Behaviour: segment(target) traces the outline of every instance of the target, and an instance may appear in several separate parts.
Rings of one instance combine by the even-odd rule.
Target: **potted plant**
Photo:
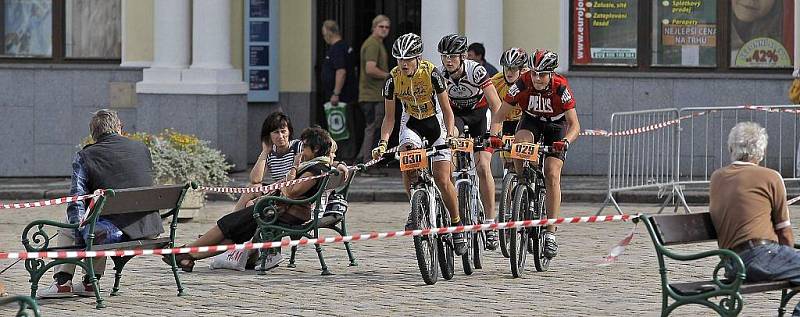
[[[199,185],[208,186],[225,186],[229,180],[226,172],[233,166],[225,161],[225,157],[220,151],[210,147],[209,141],[201,140],[192,135],[183,134],[171,129],[167,129],[158,134],[151,134],[143,132],[138,132],[131,134],[123,133],[127,137],[144,143],[150,151],[153,164],[154,179],[155,183],[163,185],[172,184],[181,184],[189,182],[195,182]],[[178,219],[187,220],[195,217],[204,204],[204,191],[189,191],[184,199]],[[81,142],[87,144],[91,142],[91,137]]]

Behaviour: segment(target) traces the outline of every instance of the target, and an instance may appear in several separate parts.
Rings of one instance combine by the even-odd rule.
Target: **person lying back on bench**
[[[786,191],[783,179],[779,173],[774,170],[758,166],[765,156],[767,144],[767,135],[765,129],[753,122],[744,122],[738,124],[731,129],[728,139],[728,146],[733,163],[713,172],[710,183],[710,200],[709,211],[717,233],[719,247],[732,250],[740,256],[746,268],[746,282],[755,282],[787,280],[794,285],[800,285],[800,255],[793,247],[794,243],[787,203]],[[736,272],[731,260],[726,265],[726,278],[733,279]],[[800,316],[800,302],[793,310],[792,316]]]
[[[287,176],[287,180],[305,177],[317,176],[329,171],[331,167],[331,154],[332,140],[328,132],[318,127],[312,127],[304,130],[301,135],[303,147],[301,152],[302,162],[298,167],[292,167]],[[198,239],[186,246],[190,247],[235,243],[240,244],[251,240],[258,228],[251,209],[244,208],[226,215],[219,219],[216,225],[210,229]],[[312,218],[312,205],[290,205],[278,204],[278,211],[276,215],[280,223],[291,225],[300,225]],[[283,188],[270,195],[278,195],[297,200],[310,197],[318,192],[322,179],[318,178]],[[189,272],[193,270],[195,260],[206,258],[218,254],[218,253],[204,253],[182,254],[176,255],[177,265],[184,271]],[[282,260],[280,253],[275,250],[269,250],[265,270],[273,268],[279,264]],[[170,257],[166,256],[161,259],[170,264]],[[346,179],[345,173],[341,173],[337,178]],[[346,166],[342,169],[346,172]],[[252,205],[252,201],[246,205]]]
[[[94,112],[89,124],[89,129],[94,143],[86,146],[74,156],[72,164],[73,171],[71,181],[70,196],[92,194],[96,189],[119,189],[153,186],[153,166],[149,150],[143,143],[122,136],[122,124],[116,112],[105,109]],[[164,232],[160,216],[158,211],[113,215],[99,218],[96,223],[94,244],[107,244],[147,238],[154,238]],[[74,295],[85,296],[95,296],[90,276],[84,276],[83,281],[73,286],[72,280],[76,265],[64,264],[55,267],[54,282],[47,288],[39,290],[36,297],[43,298],[69,297]],[[78,230],[60,229],[56,246],[84,245],[89,233],[86,226]],[[85,217],[87,201],[80,201],[69,204],[67,208],[67,218],[70,224],[78,224]],[[104,273],[106,258],[95,258],[93,262],[95,277],[99,279]]]

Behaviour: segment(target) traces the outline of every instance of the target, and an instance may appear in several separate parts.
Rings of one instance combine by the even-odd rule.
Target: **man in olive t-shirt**
[[[381,91],[388,76],[388,53],[382,42],[387,37],[390,29],[390,19],[384,15],[378,15],[373,19],[372,28],[372,34],[363,42],[360,52],[359,101],[366,125],[364,133],[364,138],[356,161],[365,161],[371,159],[371,149],[378,144],[376,143],[384,115],[384,103]]]
[[[764,158],[767,145],[767,136],[764,128],[753,122],[742,122],[732,128],[728,138],[728,146],[733,164],[714,171],[710,183],[710,200],[709,209],[713,224],[717,232],[719,247],[732,250],[740,256],[745,266],[746,280],[750,282],[788,280],[794,285],[800,285],[800,254],[793,248],[794,242],[788,209],[786,191],[783,179],[777,171],[756,165]],[[734,278],[737,270],[732,261],[726,261],[726,278]],[[793,316],[800,314],[800,304],[794,308]]]

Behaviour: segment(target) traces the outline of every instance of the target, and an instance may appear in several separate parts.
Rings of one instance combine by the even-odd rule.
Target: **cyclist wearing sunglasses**
[[[547,189],[546,206],[548,218],[557,218],[560,213],[561,196],[560,185],[560,177],[569,144],[578,137],[580,129],[572,91],[565,77],[554,72],[558,64],[558,57],[556,53],[546,50],[536,50],[530,57],[531,70],[521,75],[520,79],[510,88],[497,115],[492,121],[492,135],[499,135],[503,117],[515,107],[520,107],[523,113],[516,129],[515,142],[536,142],[534,135],[543,137],[543,144],[548,146],[558,141],[564,142],[563,152],[547,154],[544,169]],[[551,225],[546,227],[544,255],[549,258],[555,257],[558,251],[555,234],[556,228]],[[522,173],[522,162],[515,160],[515,168],[518,173]],[[503,145],[499,138],[493,136],[492,140],[493,145]]]
[[[373,158],[380,158],[387,149],[387,141],[394,127],[395,113],[395,102],[401,102],[403,110],[401,117],[399,137],[400,148],[424,148],[423,138],[429,142],[428,146],[436,146],[445,144],[447,137],[454,135],[453,114],[446,91],[446,84],[441,74],[431,62],[419,58],[423,51],[423,44],[419,35],[408,33],[399,37],[392,46],[392,56],[397,59],[398,66],[391,70],[383,90],[385,109],[379,144],[372,152]],[[443,202],[449,213],[453,225],[460,222],[457,198],[451,176],[450,149],[442,150],[430,157],[434,180],[442,195]],[[454,250],[456,254],[461,255],[467,251],[462,232],[453,233]],[[403,180],[406,191],[410,194],[410,185],[416,172],[403,172]],[[410,214],[406,226],[406,230],[413,230],[416,223],[414,214]]]
[[[456,34],[450,34],[443,37],[438,44],[438,51],[441,55],[442,64],[439,68],[447,83],[447,91],[454,115],[456,129],[461,130],[466,124],[471,137],[483,136],[488,132],[491,115],[500,107],[501,101],[487,73],[486,69],[477,62],[470,60],[466,58],[467,47],[467,37]],[[476,158],[476,169],[480,184],[479,188],[481,199],[486,215],[485,223],[493,223],[497,214],[494,209],[495,201],[495,186],[490,166],[491,156],[491,149],[479,146],[474,154]],[[486,247],[491,250],[495,250],[498,245],[497,231],[491,230],[486,232]]]

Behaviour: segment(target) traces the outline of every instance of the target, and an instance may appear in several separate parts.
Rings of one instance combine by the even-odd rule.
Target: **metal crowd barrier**
[[[609,204],[613,204],[618,213],[623,214],[614,196],[618,192],[658,188],[660,193],[671,192],[663,202],[661,212],[671,200],[675,204],[675,212],[681,204],[687,212],[691,212],[683,193],[686,187],[696,190],[708,190],[711,174],[717,169],[731,163],[727,147],[727,139],[730,129],[739,122],[754,121],[766,128],[769,138],[767,150],[761,165],[778,171],[786,182],[800,181],[800,144],[800,105],[778,105],[772,106],[694,107],[678,109],[672,108],[666,109],[612,113],[609,152],[608,191],[606,199],[598,214]]]
[[[624,112],[613,113],[611,117],[611,128],[612,134],[609,143],[608,192],[604,203],[598,212],[598,216],[608,204],[612,204],[621,215],[622,211],[614,195],[620,192],[656,188],[662,193],[667,187],[672,191],[667,200],[671,199],[676,192],[672,189],[678,167],[676,156],[679,145],[678,118],[679,112],[677,108]]]
[[[776,170],[783,176],[785,182],[800,180],[796,166],[798,159],[797,149],[800,132],[800,116],[796,111],[800,110],[799,105],[777,105],[771,106],[700,107],[684,108],[680,110],[680,115],[688,115],[699,112],[706,112],[705,116],[694,116],[681,122],[679,158],[679,176],[676,182],[676,186],[703,190],[707,190],[711,175],[715,170],[731,163],[727,145],[728,135],[732,127],[738,123],[750,121],[758,123],[767,130],[768,144],[762,166]]]

